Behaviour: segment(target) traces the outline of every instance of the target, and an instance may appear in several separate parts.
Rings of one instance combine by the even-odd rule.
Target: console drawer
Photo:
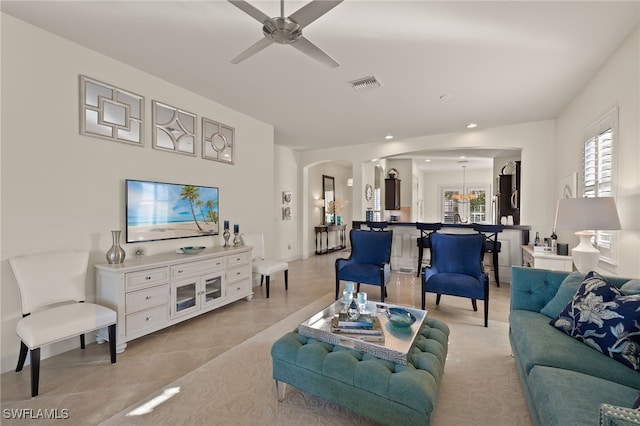
[[[170,294],[169,289],[169,284],[162,285],[153,287],[131,292],[126,293],[125,298],[125,312],[130,313],[145,309],[162,304],[166,304],[169,303],[169,298]]]
[[[252,253],[250,252],[246,252],[244,253],[240,253],[235,255],[231,255],[227,257],[227,262],[229,266],[232,266],[240,264],[247,263],[250,259]]]
[[[127,273],[125,275],[125,291],[135,290],[141,288],[148,287],[156,284],[160,284],[168,282],[168,267],[162,267]]]
[[[226,261],[224,256],[220,256],[212,259],[202,260],[204,261],[189,262],[171,266],[171,276],[173,279],[196,275],[213,271],[224,269],[226,265]]]
[[[162,305],[135,313],[126,315],[126,332],[127,336],[130,336],[139,334],[145,330],[150,329],[158,329],[163,327],[169,320],[169,309],[168,305]]]
[[[234,268],[227,270],[227,281],[230,283],[236,282],[242,280],[251,278],[251,270],[246,266],[241,267]]]
[[[244,281],[239,281],[227,284],[226,297],[232,299],[238,297],[239,295],[246,296],[251,293],[251,284],[252,284],[250,280],[242,280]]]

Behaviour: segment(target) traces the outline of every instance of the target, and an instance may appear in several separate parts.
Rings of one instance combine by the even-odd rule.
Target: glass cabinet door
[[[179,316],[199,309],[198,290],[199,278],[193,278],[195,279],[176,282],[172,284],[172,316]]]
[[[203,303],[206,305],[222,300],[223,296],[223,275],[218,273],[207,275],[202,277],[202,282],[204,289],[203,295],[204,297]]]

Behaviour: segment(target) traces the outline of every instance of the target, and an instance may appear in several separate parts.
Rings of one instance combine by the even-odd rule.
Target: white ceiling
[[[384,135],[393,134],[396,140],[427,135],[465,131],[465,124],[474,121],[482,128],[554,118],[580,90],[639,22],[639,1],[497,1],[392,1],[346,0],[303,30],[305,36],[342,64],[337,68],[328,68],[289,46],[274,44],[236,66],[229,61],[263,36],[260,23],[226,1],[7,1],[0,3],[4,12],[275,126],[275,143],[300,150],[384,141]],[[381,82],[383,87],[355,92],[347,82],[374,74]],[[251,1],[256,7],[270,16],[279,16],[279,1]],[[285,15],[290,15],[307,2],[285,1]]]

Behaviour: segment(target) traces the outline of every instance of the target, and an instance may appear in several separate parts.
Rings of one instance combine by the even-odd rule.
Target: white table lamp
[[[621,227],[614,199],[613,197],[596,197],[592,198],[567,198],[559,200],[557,208],[556,229],[575,230],[580,239],[579,244],[572,249],[572,257],[576,269],[583,274],[593,271],[598,264],[600,253],[591,243],[591,239],[597,230],[619,230]]]

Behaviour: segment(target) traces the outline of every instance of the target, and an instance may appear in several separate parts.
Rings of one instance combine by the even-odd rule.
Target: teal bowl
[[[191,255],[200,253],[202,251],[207,247],[203,246],[188,246],[186,247],[182,247],[181,249],[183,253],[187,254],[191,254]]]
[[[398,327],[408,327],[412,325],[416,321],[416,317],[412,313],[407,310],[400,308],[388,308],[385,310],[385,314],[391,324]]]

